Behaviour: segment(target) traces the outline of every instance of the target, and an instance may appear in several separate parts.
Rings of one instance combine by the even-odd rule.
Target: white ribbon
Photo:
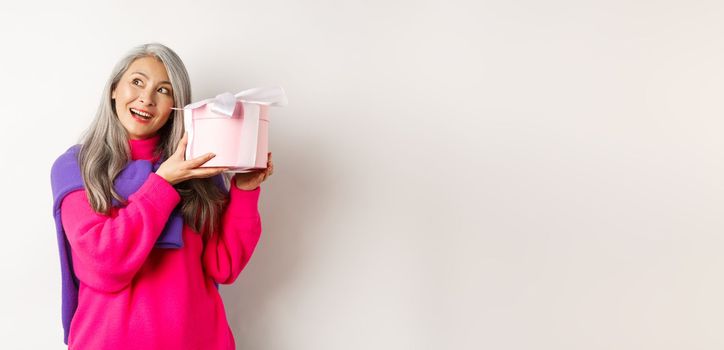
[[[252,103],[271,106],[285,106],[288,102],[284,90],[280,87],[260,87],[242,91],[234,95],[228,92],[221,93],[215,97],[196,102],[189,104],[182,108],[171,108],[175,110],[194,109],[207,104],[211,104],[211,110],[228,118],[233,116],[236,106],[236,100],[248,103]]]

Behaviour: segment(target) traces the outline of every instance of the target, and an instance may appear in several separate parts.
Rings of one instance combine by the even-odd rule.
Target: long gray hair
[[[131,157],[127,132],[119,120],[112,98],[112,92],[124,73],[136,59],[144,57],[154,57],[164,64],[172,86],[174,107],[181,108],[191,102],[191,91],[189,78],[186,68],[177,54],[169,48],[159,43],[149,43],[132,48],[114,67],[106,84],[94,119],[90,126],[81,137],[79,157],[79,162],[87,196],[91,207],[97,212],[109,216],[113,197],[125,205],[125,199],[116,192],[113,186],[113,181],[130,161]],[[219,226],[223,209],[229,198],[213,182],[210,178],[186,180],[174,186],[178,190],[182,201],[181,205],[184,222],[208,239]],[[154,153],[164,160],[173,154],[184,133],[183,114],[178,110],[173,110],[165,125],[158,132],[161,138]],[[229,179],[224,177],[226,187]]]

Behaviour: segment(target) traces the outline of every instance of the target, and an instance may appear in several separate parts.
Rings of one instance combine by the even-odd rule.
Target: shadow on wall
[[[319,163],[331,157],[325,156],[326,146],[312,143],[311,139],[299,140],[300,133],[277,137],[285,143],[278,142],[271,150],[275,165],[275,173],[270,179],[263,183],[259,207],[262,220],[262,234],[258,245],[251,259],[233,285],[221,285],[221,294],[224,301],[229,323],[233,331],[238,348],[267,348],[274,347],[269,343],[279,335],[259,333],[265,328],[257,326],[265,324],[277,294],[284,289],[287,282],[294,280],[297,273],[304,268],[305,261],[312,250],[312,243],[319,240],[313,236],[316,228],[323,222],[327,199],[331,196],[325,184],[330,183],[334,173],[326,170],[332,167]]]

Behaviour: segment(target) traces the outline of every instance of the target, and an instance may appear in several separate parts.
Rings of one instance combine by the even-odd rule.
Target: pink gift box
[[[286,97],[282,88],[258,88],[246,90],[234,95],[227,93],[218,95],[214,98],[190,104],[184,107],[184,120],[185,128],[188,133],[188,141],[185,156],[187,160],[203,155],[210,152],[217,155],[201,167],[230,167],[229,172],[248,172],[253,170],[266,168],[268,151],[269,107],[286,105]]]

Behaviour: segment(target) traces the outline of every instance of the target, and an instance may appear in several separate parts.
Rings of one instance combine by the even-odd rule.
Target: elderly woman
[[[71,147],[55,161],[51,174],[63,283],[63,322],[68,349],[236,349],[217,285],[233,283],[249,260],[261,235],[260,216],[257,207],[261,183],[274,172],[270,153],[266,169],[237,174],[231,179],[221,174],[228,169],[202,167],[214,154],[184,160],[187,137],[180,111],[174,110],[190,103],[191,97],[188,73],[179,57],[167,47],[153,43],[134,48],[115,66],[106,85],[95,118],[79,144]]]

